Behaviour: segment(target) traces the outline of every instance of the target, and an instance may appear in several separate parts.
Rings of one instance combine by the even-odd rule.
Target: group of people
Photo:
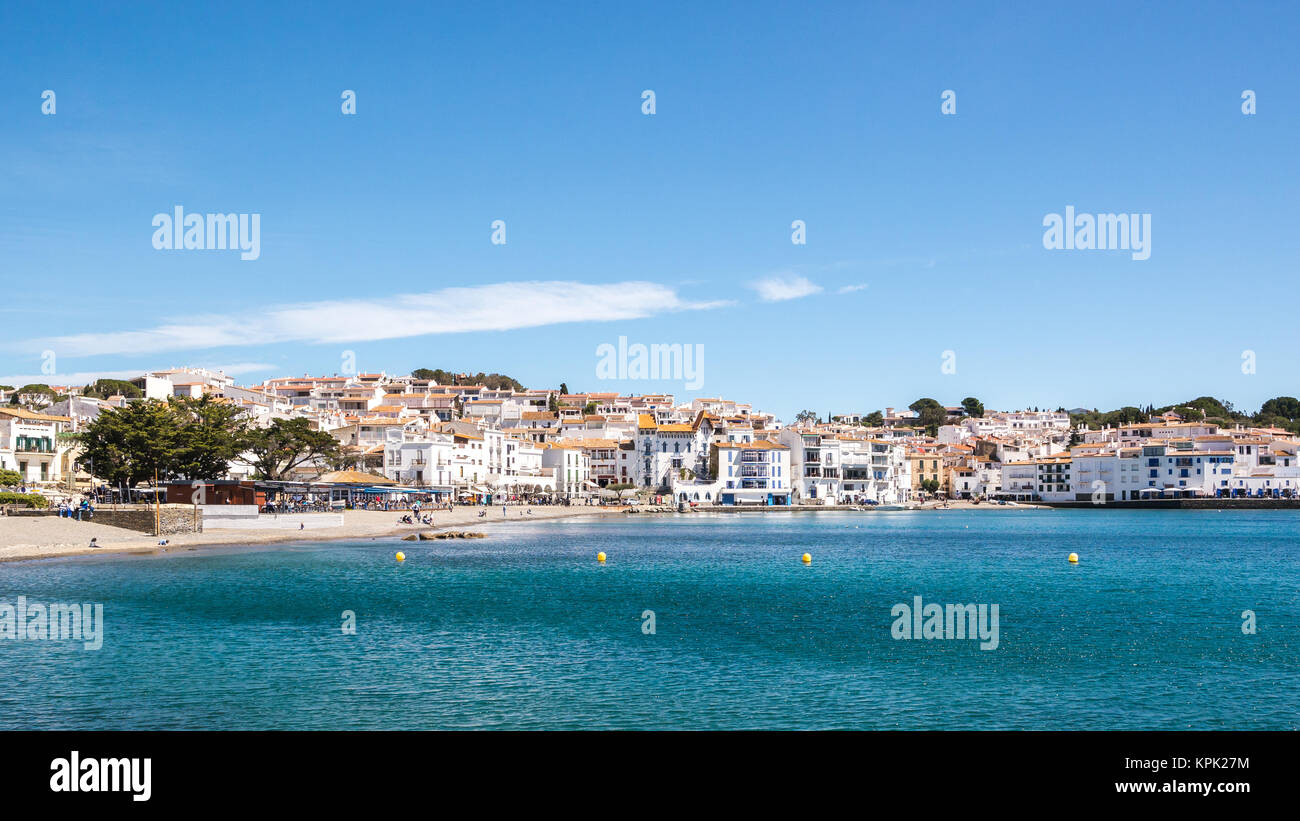
[[[79,520],[88,520],[93,518],[95,507],[88,497],[83,497],[78,504],[70,498],[65,498],[60,501],[57,508],[59,518],[75,518]]]
[[[331,509],[328,502],[317,500],[311,500],[300,498],[284,498],[269,502],[265,506],[262,512],[284,514],[292,513],[327,512]]]

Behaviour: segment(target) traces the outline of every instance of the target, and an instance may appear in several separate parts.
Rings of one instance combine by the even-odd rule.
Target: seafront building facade
[[[46,414],[13,407],[0,407],[0,468],[19,472],[24,484],[56,483],[62,480],[64,472],[63,454],[67,452],[69,446],[60,440],[60,435],[72,421],[69,417]]]
[[[252,425],[265,427],[277,420],[303,419],[338,440],[346,467],[383,476],[403,487],[481,499],[544,494],[573,499],[612,498],[630,490],[688,504],[759,505],[897,505],[934,498],[1109,503],[1196,497],[1293,497],[1300,494],[1299,436],[1274,428],[1227,428],[1166,413],[1137,423],[1093,429],[1071,427],[1070,415],[1061,411],[992,411],[976,417],[952,406],[932,437],[918,426],[918,413],[887,408],[882,415],[851,413],[789,425],[746,403],[718,396],[678,402],[670,395],[524,389],[476,384],[464,373],[445,386],[431,379],[375,373],[287,376],[242,386],[224,372],[175,366],[127,380],[147,399],[212,397],[238,406]],[[105,410],[138,400],[124,396],[86,397],[74,386],[52,386],[53,395],[1,392],[0,467],[20,472],[24,483],[45,487],[70,478],[90,479],[79,462],[74,433]],[[310,461],[297,468],[292,479],[311,482],[333,467]],[[251,478],[253,467],[247,459],[234,460],[228,478]]]

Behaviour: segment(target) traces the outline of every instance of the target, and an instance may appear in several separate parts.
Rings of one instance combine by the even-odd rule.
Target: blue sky
[[[244,383],[282,374],[337,373],[348,350],[363,371],[426,367],[507,372],[529,385],[734,397],[789,417],[806,406],[823,413],[902,406],[925,394],[950,404],[974,394],[990,407],[1159,405],[1211,393],[1252,411],[1266,397],[1300,394],[1295,298],[1300,91],[1294,63],[1300,11],[1286,4],[925,4],[693,4],[417,4],[376,10],[348,4],[134,4],[122,10],[52,3],[0,10],[0,252],[7,298],[0,307],[0,376],[41,375],[42,351],[56,352],[54,382],[182,364],[230,366]],[[1125,251],[1046,251],[1041,220],[1069,205],[1084,213],[1151,213],[1152,257],[1138,262]],[[244,262],[236,251],[154,250],[152,218],[179,205],[187,211],[261,214],[261,257]],[[618,340],[704,346],[704,384],[693,394],[680,381],[597,381],[595,349]],[[760,282],[804,283],[807,296],[766,302]],[[356,90],[356,116],[340,113],[342,90]],[[805,220],[808,244],[792,245],[790,223]],[[940,113],[943,90],[957,92],[957,114]],[[56,91],[56,114],[41,114],[42,90]],[[1241,113],[1243,89],[1257,93],[1257,114]],[[642,90],[655,90],[656,114],[642,115]],[[490,242],[495,219],[506,221],[506,245]],[[1255,352],[1255,374],[1242,373],[1243,351]],[[941,371],[944,351],[955,353],[955,374]]]

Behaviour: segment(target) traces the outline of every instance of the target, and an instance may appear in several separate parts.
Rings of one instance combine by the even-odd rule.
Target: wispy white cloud
[[[276,370],[278,366],[269,363],[247,362],[236,363],[221,365],[202,365],[198,366],[209,370],[222,372],[229,376],[237,376],[249,373]]]
[[[564,281],[529,281],[454,288],[382,298],[323,301],[283,306],[237,315],[198,315],[175,319],[151,328],[70,335],[29,341],[23,347],[29,350],[52,350],[60,356],[137,353],[156,354],[167,351],[299,342],[311,344],[349,343],[438,334],[509,330],[563,323],[639,319],[665,312],[714,308],[728,302],[688,302],[667,286],[643,281],[597,284]]]
[[[88,384],[102,378],[129,380],[141,375],[144,370],[120,370],[118,371],[98,371],[46,374],[21,374],[0,376],[0,384],[4,384],[19,387],[30,384],[65,385],[72,385],[76,386]]]
[[[770,276],[751,283],[750,287],[756,291],[763,302],[776,302],[797,299],[821,292],[823,288],[801,275],[788,275],[784,276]]]
[[[48,374],[20,374],[0,376],[0,384],[12,385],[18,387],[29,384],[69,385],[76,386],[86,385],[101,379],[114,379],[129,380],[141,376],[148,370],[159,370],[155,367],[147,369],[90,371]],[[249,373],[274,370],[276,366],[264,363],[247,362],[224,365],[202,365],[210,370],[223,372],[229,376],[237,376]]]
[[[853,284],[840,287],[837,291],[838,294],[845,294],[852,293],[867,289],[869,286],[865,282],[860,284]]]

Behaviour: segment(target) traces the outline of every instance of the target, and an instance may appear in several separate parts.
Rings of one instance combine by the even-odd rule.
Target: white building
[[[424,488],[441,492],[450,492],[457,485],[453,474],[454,452],[454,437],[449,434],[429,431],[419,434],[407,434],[399,428],[389,428],[384,453],[384,476],[406,486]]]
[[[788,446],[767,439],[744,443],[717,443],[711,446],[710,455],[711,472],[717,486],[715,498],[723,505],[742,504],[775,505],[787,505],[791,503],[793,474],[790,457],[791,451]]]
[[[18,471],[25,483],[51,483],[61,480],[61,455],[66,448],[60,449],[59,434],[72,421],[67,417],[44,414],[13,407],[2,407],[0,411],[0,468]]]
[[[596,486],[590,480],[590,465],[587,454],[580,446],[562,442],[552,442],[541,446],[542,462],[543,469],[553,472],[556,492],[570,496],[588,496]]]

